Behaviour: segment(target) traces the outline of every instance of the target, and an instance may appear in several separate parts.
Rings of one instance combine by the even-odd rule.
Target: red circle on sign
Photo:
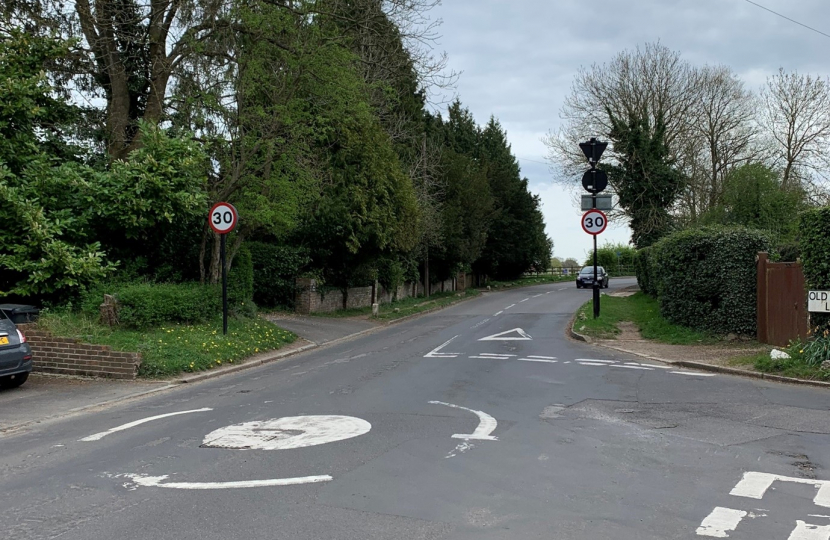
[[[208,219],[210,227],[218,234],[226,234],[232,231],[236,226],[238,222],[238,214],[235,208],[232,204],[225,202],[217,202],[211,209],[209,213]]]
[[[608,221],[607,217],[601,210],[593,209],[586,212],[583,216],[581,222],[582,227],[585,232],[592,235],[597,235],[602,233],[606,229]],[[601,225],[597,224],[601,222]]]

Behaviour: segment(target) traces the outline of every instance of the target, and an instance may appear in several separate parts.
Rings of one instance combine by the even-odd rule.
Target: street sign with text
[[[808,291],[808,312],[819,313],[830,313],[830,291]]]
[[[585,212],[582,218],[582,227],[585,232],[592,235],[597,235],[603,233],[607,226],[607,218],[604,213],[595,209]]]

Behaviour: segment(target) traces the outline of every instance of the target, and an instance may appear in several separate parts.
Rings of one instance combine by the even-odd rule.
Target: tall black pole
[[[228,326],[228,311],[227,288],[226,252],[226,234],[220,234],[220,259],[222,278],[222,293],[223,315],[223,334],[227,336]]]
[[[598,280],[597,255],[597,235],[595,233],[593,237],[594,250],[593,255],[593,268],[594,272],[593,283],[593,311],[594,319],[598,318],[600,314],[600,290]],[[596,210],[596,191],[592,195],[592,207]]]

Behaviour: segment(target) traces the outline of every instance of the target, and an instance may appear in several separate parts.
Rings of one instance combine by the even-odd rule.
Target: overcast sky
[[[584,258],[592,243],[579,224],[580,213],[569,190],[557,185],[545,160],[546,150],[540,138],[559,126],[559,113],[578,67],[607,62],[618,52],[658,40],[694,64],[723,64],[731,67],[754,91],[779,68],[827,76],[830,59],[830,39],[741,0],[445,0],[431,15],[443,19],[439,48],[449,53],[450,69],[463,72],[456,86],[456,94],[482,125],[492,114],[501,121],[533,192],[541,195],[548,234],[554,241],[554,256]],[[755,0],[759,4],[830,35],[830,0]],[[628,242],[631,233],[627,227],[608,228],[599,241]]]

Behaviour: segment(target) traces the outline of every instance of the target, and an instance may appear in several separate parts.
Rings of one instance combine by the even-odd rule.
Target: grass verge
[[[132,330],[102,326],[90,317],[76,313],[56,311],[45,311],[39,318],[38,325],[56,336],[78,339],[87,343],[110,346],[115,350],[141,353],[143,361],[139,369],[139,376],[151,378],[167,377],[183,372],[196,372],[228,364],[234,364],[251,355],[279,348],[296,340],[296,335],[260,318],[229,318],[228,336],[223,336],[221,319],[199,325],[171,325],[145,330]]]
[[[796,355],[788,359],[774,360],[766,352],[753,355],[738,357],[730,360],[730,365],[737,367],[744,367],[751,366],[756,370],[765,373],[807,380],[830,381],[830,370],[821,368],[820,365],[814,365],[807,363],[803,357]]]
[[[578,310],[574,326],[578,333],[601,339],[606,338],[612,339],[621,332],[617,326],[624,321],[633,322],[640,330],[644,338],[670,344],[681,345],[715,343],[717,338],[708,334],[671,323],[660,315],[658,300],[640,292],[628,297],[618,297],[602,296],[601,301],[600,318],[593,319],[592,301],[588,301]]]
[[[454,292],[434,293],[428,298],[422,296],[406,298],[389,304],[380,304],[377,320],[390,321],[436,308],[443,307],[460,300],[477,296],[481,293],[474,289],[468,289],[464,292]],[[342,318],[371,316],[372,312],[371,307],[335,311],[328,313],[313,313],[311,316],[331,318]]]

